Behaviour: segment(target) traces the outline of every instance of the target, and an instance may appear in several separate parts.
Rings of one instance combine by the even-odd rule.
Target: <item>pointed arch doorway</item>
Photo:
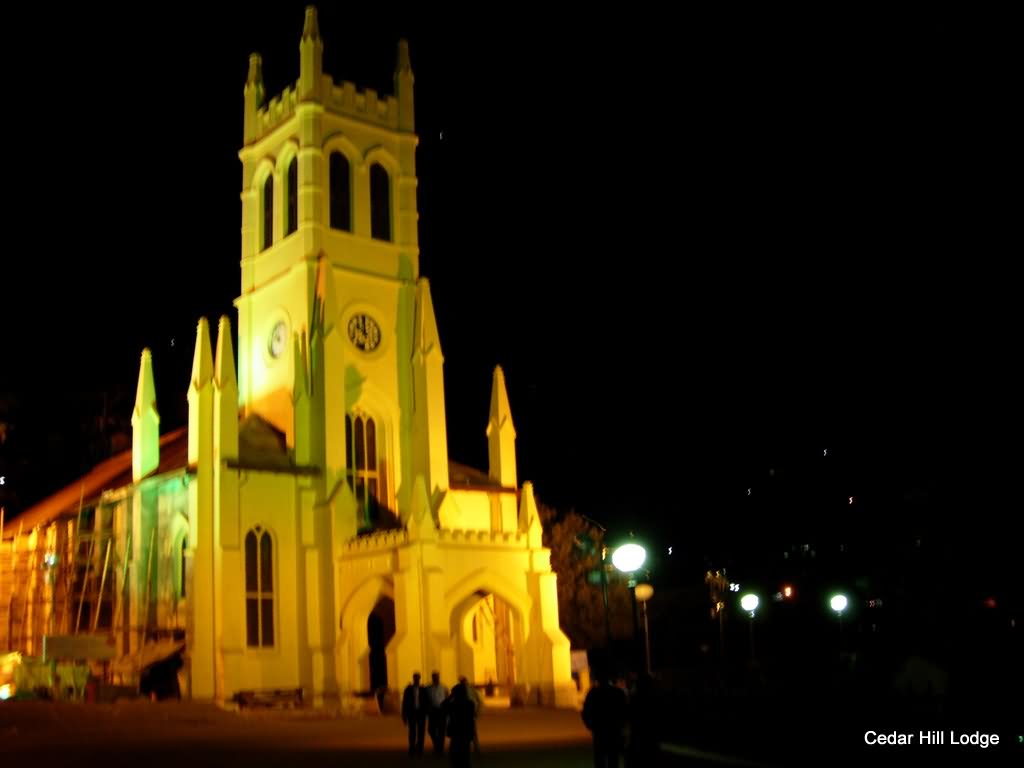
[[[464,675],[477,686],[486,690],[492,695],[495,688],[507,693],[523,678],[522,669],[523,626],[522,618],[511,604],[497,594],[480,590],[472,594],[457,606],[452,618],[456,648],[458,675]]]
[[[367,619],[367,637],[369,650],[368,659],[369,668],[368,673],[369,691],[377,691],[388,686],[387,645],[395,634],[395,607],[392,598],[387,596],[381,596],[370,612]]]

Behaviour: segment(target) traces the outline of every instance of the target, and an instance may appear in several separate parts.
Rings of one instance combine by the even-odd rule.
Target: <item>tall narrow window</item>
[[[387,488],[386,467],[378,444],[376,423],[371,417],[358,415],[346,415],[346,461],[348,482],[361,513],[360,530],[371,529],[379,519],[379,508],[387,505]]]
[[[297,158],[293,158],[288,166],[287,179],[287,211],[286,230],[285,234],[288,235],[296,231],[298,219],[298,206],[297,202],[298,196]]]
[[[350,166],[346,157],[341,152],[333,152],[330,157],[329,169],[330,179],[330,227],[336,229],[351,231],[351,187]]]
[[[257,526],[247,533],[245,540],[245,573],[247,646],[252,647],[269,647],[274,645],[272,541],[269,533]]]
[[[262,249],[267,249],[273,244],[273,175],[270,173],[264,183],[262,193],[263,214],[262,219]]]
[[[370,173],[371,223],[371,234],[373,238],[390,241],[392,238],[390,208],[391,208],[389,175],[381,164],[376,163],[371,166]]]

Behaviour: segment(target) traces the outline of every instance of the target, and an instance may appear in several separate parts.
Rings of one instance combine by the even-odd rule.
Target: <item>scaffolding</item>
[[[44,654],[44,637],[87,634],[113,636],[121,653],[128,651],[125,641],[131,634],[128,626],[130,559],[130,531],[124,547],[119,547],[110,507],[101,503],[87,505],[82,498],[75,517],[58,519],[26,531],[20,525],[0,527],[0,649],[33,657]]]

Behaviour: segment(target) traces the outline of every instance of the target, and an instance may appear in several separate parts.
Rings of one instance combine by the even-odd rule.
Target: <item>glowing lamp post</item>
[[[612,554],[612,562],[614,567],[621,572],[627,574],[632,574],[641,568],[646,560],[646,550],[641,545],[631,542],[617,547]],[[628,582],[632,603],[634,638],[638,638],[639,632],[639,626],[637,606],[636,579],[631,577]]]
[[[839,593],[832,596],[829,603],[832,610],[837,614],[839,631],[839,649],[840,659],[842,656],[842,619],[843,613],[848,606],[848,599],[843,593]]]
[[[754,619],[756,610],[759,605],[759,598],[756,594],[748,593],[741,597],[740,602],[741,608],[748,613],[750,624],[750,659],[752,665],[755,660],[754,631]]]
[[[632,573],[639,569],[646,560],[646,550],[640,545],[633,543],[627,543],[615,549],[612,555],[612,561],[614,566],[620,571],[624,573]]]

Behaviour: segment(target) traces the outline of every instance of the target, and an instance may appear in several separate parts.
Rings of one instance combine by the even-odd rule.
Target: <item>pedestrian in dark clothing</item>
[[[474,713],[473,730],[471,741],[473,750],[478,756],[481,752],[476,722],[483,708],[483,702],[477,689],[474,685],[470,684],[466,676],[461,676],[458,683],[454,686],[448,699],[445,703],[447,707],[453,700],[457,690],[462,689],[472,704]]]
[[[592,732],[595,768],[619,768],[619,760],[623,750],[624,732],[628,714],[627,698],[625,691],[611,684],[606,675],[600,675],[598,679],[598,684],[591,688],[585,699],[582,714],[583,723]]]
[[[465,684],[460,684],[455,686],[447,703],[448,735],[450,739],[449,748],[450,761],[453,768],[467,768],[471,765],[470,746],[474,739],[475,733],[475,708]]]
[[[435,755],[443,755],[445,744],[446,720],[446,710],[445,703],[449,696],[449,691],[440,681],[439,672],[432,672],[432,684],[425,689],[427,694],[429,707],[428,712],[428,730],[434,749]]]
[[[402,704],[402,722],[408,727],[409,755],[421,755],[424,749],[425,729],[427,714],[429,706],[426,690],[420,686],[421,675],[417,672],[413,676],[413,682],[405,688]]]

